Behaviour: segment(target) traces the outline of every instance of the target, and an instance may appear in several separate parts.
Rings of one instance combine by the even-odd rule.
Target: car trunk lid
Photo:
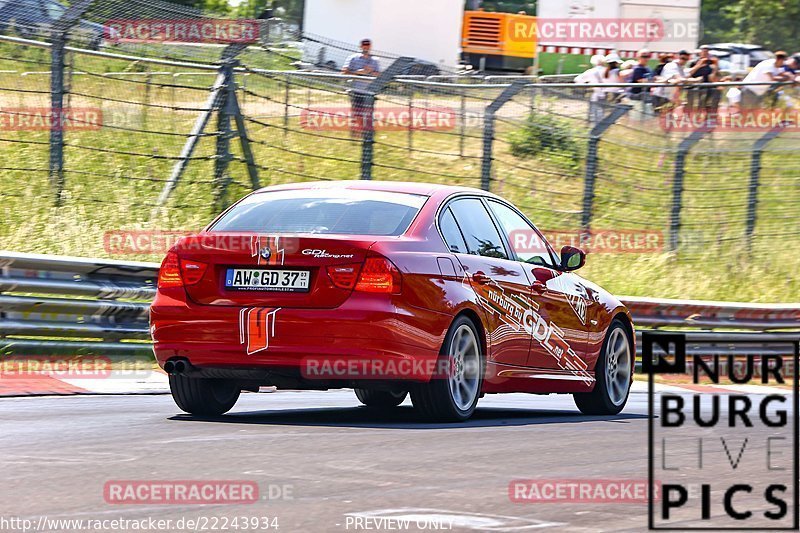
[[[183,265],[198,264],[205,269],[198,281],[184,286],[191,301],[202,305],[313,308],[333,308],[342,304],[352,292],[352,285],[347,286],[347,276],[356,277],[375,238],[334,235],[272,235],[236,232],[208,232],[184,238],[174,248]],[[287,280],[302,283],[307,276],[307,289],[294,287],[248,288],[244,289],[229,286],[245,284],[254,276],[276,280],[278,285]]]

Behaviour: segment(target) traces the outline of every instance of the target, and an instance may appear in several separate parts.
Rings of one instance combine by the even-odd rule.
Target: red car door
[[[487,203],[505,233],[514,257],[522,265],[531,282],[531,316],[529,328],[532,334],[530,353],[526,365],[565,373],[564,379],[579,379],[586,376],[589,369],[584,360],[588,341],[587,313],[588,297],[586,290],[575,275],[559,269],[554,254],[544,238],[524,216],[511,206],[490,198]]]
[[[490,341],[489,361],[523,367],[528,360],[531,336],[523,323],[527,313],[530,293],[530,282],[525,272],[524,265],[511,259],[505,242],[482,200],[477,197],[462,197],[449,202],[440,215],[440,228],[449,247],[465,270],[464,283],[470,285],[476,293],[479,303],[486,313],[488,325],[487,337]]]

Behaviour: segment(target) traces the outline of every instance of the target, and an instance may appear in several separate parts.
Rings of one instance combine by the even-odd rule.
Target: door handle
[[[477,283],[481,284],[485,284],[491,281],[491,278],[481,271],[477,271],[477,272],[473,274],[472,279],[474,281]]]
[[[531,287],[533,291],[540,294],[546,291],[547,289],[546,285],[542,282],[537,280],[532,283]]]

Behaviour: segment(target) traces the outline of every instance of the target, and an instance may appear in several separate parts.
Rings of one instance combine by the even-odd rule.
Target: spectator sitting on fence
[[[602,73],[602,84],[619,84],[623,82],[620,76],[620,69],[621,59],[617,54],[613,53],[607,55],[604,59],[606,66]],[[619,87],[609,87],[604,89],[606,102],[615,103],[619,101],[624,94],[624,90]]]
[[[768,82],[776,82],[785,81],[788,77],[786,71],[782,68],[788,56],[787,52],[781,51],[777,51],[773,59],[764,60],[757,64],[742,81],[751,83]],[[767,85],[750,85],[730,89],[727,93],[727,97],[730,104],[735,105],[739,105],[743,108],[756,108],[761,107],[763,99],[766,97],[771,86]]]
[[[364,91],[369,86],[369,81],[363,80],[355,80],[350,91],[351,113],[351,136],[355,137],[356,132],[362,133],[372,126],[372,114],[368,109],[368,97]],[[371,40],[365,38],[360,42],[361,52],[351,55],[346,61],[342,73],[347,75],[358,76],[377,76],[379,72],[379,63],[371,54]]]
[[[631,73],[630,78],[630,83],[647,83],[651,81],[653,77],[653,71],[649,68],[648,63],[652,55],[648,49],[642,49],[637,52],[637,62]],[[633,100],[643,100],[649,93],[649,89],[645,89],[638,87],[629,88],[629,97]]]
[[[594,66],[574,78],[574,83],[591,84],[599,85],[603,82],[603,73],[605,69],[604,62],[604,56],[600,55],[594,55],[589,62]],[[597,122],[603,117],[603,111],[601,102],[605,97],[605,93],[602,87],[594,87],[592,91],[589,104],[589,122]]]

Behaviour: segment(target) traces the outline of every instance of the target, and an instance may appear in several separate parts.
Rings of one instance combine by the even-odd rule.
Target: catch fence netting
[[[404,69],[378,79],[341,75],[341,63],[357,46],[288,32],[275,21],[261,20],[264,39],[246,43],[95,42],[70,30],[63,62],[63,85],[54,85],[53,34],[41,26],[6,28],[0,43],[0,186],[4,218],[0,234],[0,249],[56,254],[159,260],[166,245],[158,235],[197,231],[224,207],[259,186],[318,180],[363,179],[444,183],[487,189],[516,203],[556,244],[581,243],[590,250],[587,276],[622,294],[785,301],[800,295],[796,271],[800,265],[800,195],[798,133],[791,111],[798,99],[794,86],[772,87],[768,94],[779,94],[778,104],[764,96],[762,109],[783,111],[789,120],[774,127],[739,128],[677,123],[689,104],[690,86],[676,89],[668,106],[659,108],[652,99],[635,98],[629,87],[597,87],[523,76],[462,75],[412,60]],[[219,18],[146,0],[91,5],[77,20],[102,25],[110,20]],[[56,136],[48,119],[55,90],[61,90],[69,121]],[[728,85],[719,85],[719,114],[739,114]],[[146,241],[112,240],[126,233],[151,235]],[[400,59],[396,55],[382,54],[382,71]],[[59,146],[62,154],[60,171],[53,158]]]

